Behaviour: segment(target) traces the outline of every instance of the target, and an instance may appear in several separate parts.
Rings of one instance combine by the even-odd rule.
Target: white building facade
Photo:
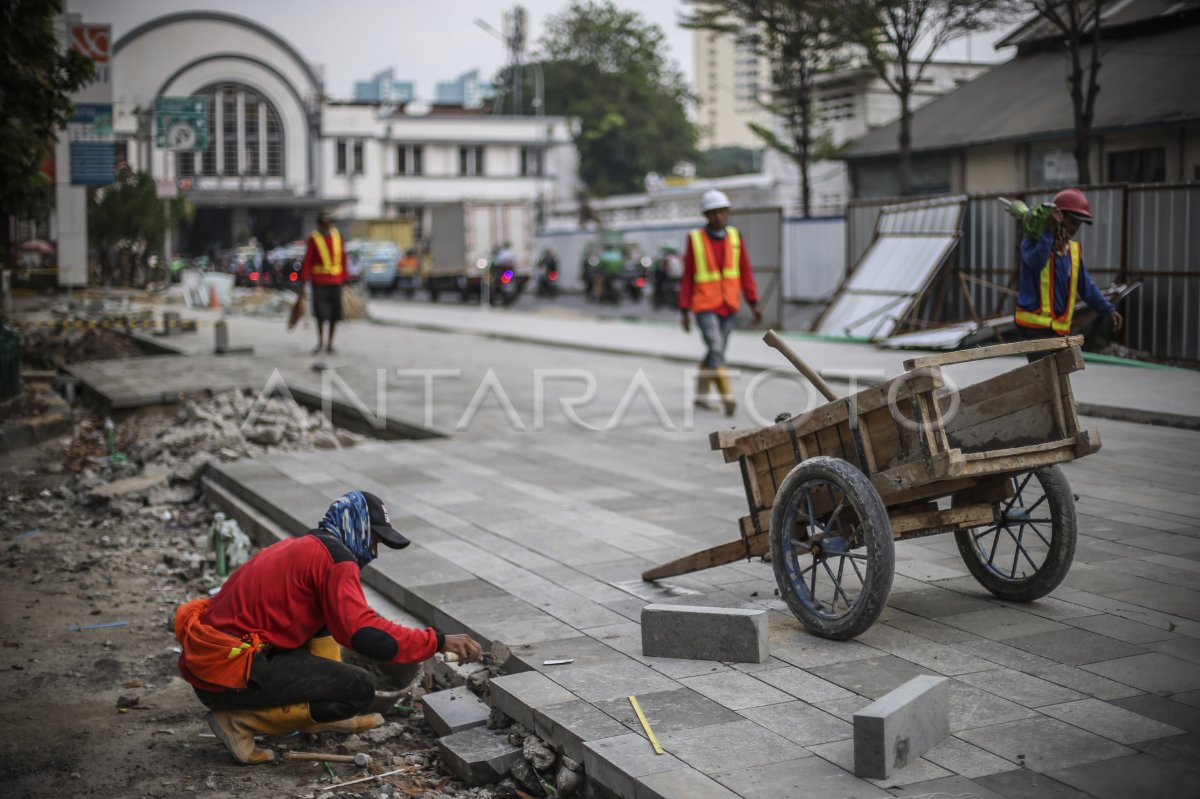
[[[326,98],[320,75],[291,44],[253,20],[223,13],[187,12],[154,19],[118,39],[113,50],[114,131],[117,137],[117,158],[165,183],[182,187],[198,210],[195,219],[181,230],[177,249],[194,254],[230,247],[253,236],[268,247],[301,237],[314,225],[317,211],[328,207],[342,220],[390,219],[407,213],[418,218],[433,204],[467,200],[526,202],[535,207],[575,196],[577,163],[570,122],[564,118],[508,117],[426,106],[419,108],[372,103],[332,103]],[[155,147],[153,110],[157,97],[208,97],[208,147],[199,152],[177,152]]]
[[[749,128],[749,123],[770,125],[770,116],[758,102],[771,86],[769,63],[749,44],[742,41],[734,34],[697,29],[693,35],[693,70],[696,99],[696,121],[701,149],[736,146],[751,149],[762,149],[764,142]]]

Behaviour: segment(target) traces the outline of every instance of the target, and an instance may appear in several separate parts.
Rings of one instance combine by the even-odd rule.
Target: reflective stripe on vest
[[[318,230],[310,234],[313,239],[320,261],[312,266],[312,275],[329,275],[334,276],[342,274],[343,246],[342,239],[338,230],[334,227],[330,233],[333,249],[332,258],[324,237]]]
[[[1054,314],[1054,289],[1055,255],[1052,248],[1046,267],[1042,270],[1040,278],[1040,306],[1035,312],[1018,308],[1013,319],[1017,324],[1025,327],[1042,329],[1049,328],[1061,335],[1067,335],[1070,331],[1077,298],[1077,289],[1081,258],[1080,244],[1075,241],[1069,241],[1070,267],[1069,289],[1066,306],[1061,316]]]
[[[735,312],[739,309],[741,289],[740,278],[740,262],[742,245],[738,229],[727,226],[724,241],[716,242],[706,235],[703,228],[693,230],[690,234],[695,271],[691,311],[698,313],[717,310],[723,305],[728,305]],[[723,268],[719,271],[713,266],[717,263],[717,246],[724,248]]]

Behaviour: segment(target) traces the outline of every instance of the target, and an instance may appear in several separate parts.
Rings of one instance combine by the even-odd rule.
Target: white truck
[[[491,302],[511,303],[520,295],[532,273],[533,212],[527,201],[499,202],[464,201],[439,205],[432,207],[429,240],[430,262],[423,282],[433,302],[443,294],[456,294],[464,301],[478,301],[483,293],[485,277],[490,281],[488,287]],[[515,269],[492,264],[492,256],[505,247],[515,253]]]

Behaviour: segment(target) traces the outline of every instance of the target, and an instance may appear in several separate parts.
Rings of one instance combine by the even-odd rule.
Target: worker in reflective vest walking
[[[1114,330],[1121,330],[1124,318],[1104,297],[1089,276],[1083,263],[1080,243],[1073,239],[1082,224],[1094,224],[1087,199],[1080,190],[1072,188],[1058,192],[1046,214],[1043,227],[1026,225],[1026,236],[1021,243],[1021,263],[1017,304],[1014,318],[1020,338],[1027,340],[1064,336],[1070,333],[1075,306],[1080,296],[1089,307],[1111,320]]]
[[[313,352],[314,356],[324,350],[328,354],[334,353],[333,342],[336,323],[341,320],[342,299],[341,295],[342,287],[350,278],[341,234],[335,226],[332,214],[323,210],[318,219],[318,229],[309,235],[306,252],[302,265],[301,284],[311,282],[313,313],[317,321],[318,343]],[[329,327],[328,338],[325,337],[324,328],[327,322]]]
[[[707,220],[707,226],[692,231],[688,236],[684,259],[684,271],[680,287],[679,306],[682,314],[681,323],[685,333],[691,329],[690,313],[694,315],[707,351],[697,378],[696,405],[711,408],[708,396],[710,387],[716,383],[726,415],[732,416],[737,409],[725,360],[725,352],[729,337],[733,330],[743,293],[752,312],[755,326],[761,323],[762,315],[757,306],[757,291],[744,243],[738,230],[727,225],[730,203],[725,193],[710,189],[702,196],[701,209]]]

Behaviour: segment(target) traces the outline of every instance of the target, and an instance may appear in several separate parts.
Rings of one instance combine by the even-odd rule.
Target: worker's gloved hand
[[[1026,237],[1032,240],[1037,240],[1041,238],[1043,233],[1048,227],[1052,231],[1056,230],[1062,219],[1062,214],[1057,208],[1043,203],[1030,208],[1024,215],[1023,221]]]
[[[474,662],[482,659],[482,646],[468,635],[463,634],[446,635],[442,651],[444,653],[452,653],[457,656],[460,662]]]
[[[684,311],[681,316],[681,326],[684,332],[686,333],[690,332],[691,326],[690,316],[687,311]]]

